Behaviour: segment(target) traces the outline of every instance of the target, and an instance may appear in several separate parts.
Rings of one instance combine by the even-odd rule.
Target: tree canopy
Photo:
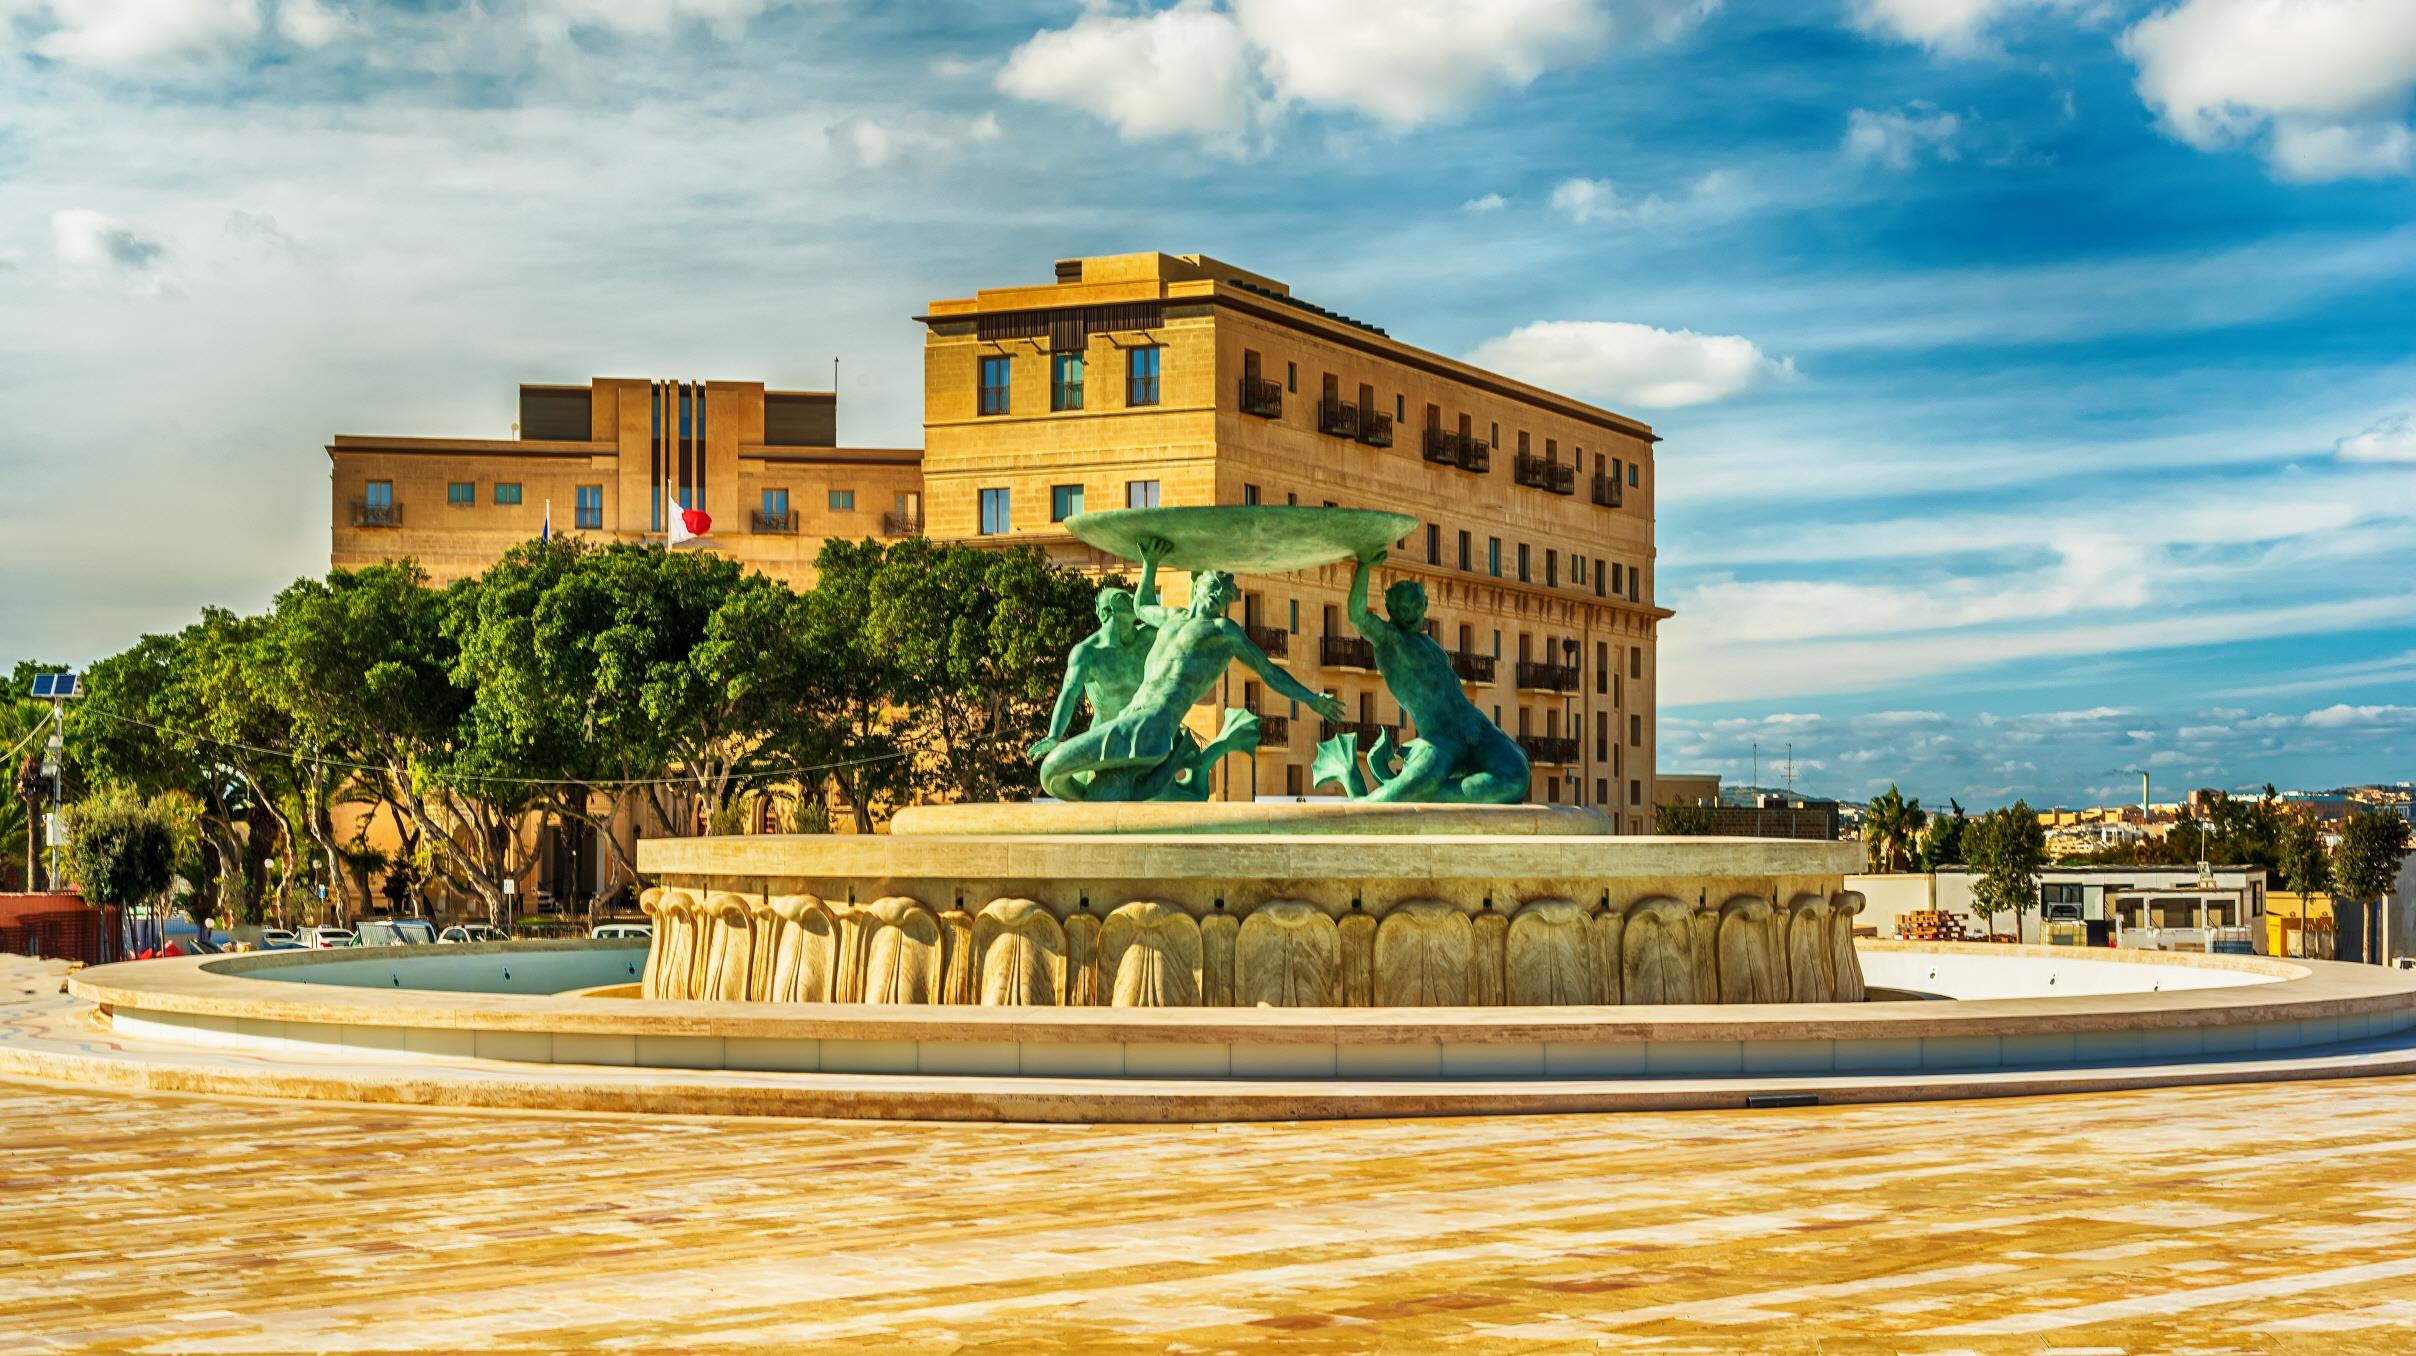
[[[2017,800],[2013,805],[1986,812],[1971,821],[1961,836],[1966,862],[1981,872],[1974,886],[1973,908],[1986,919],[2009,909],[2014,913],[2017,933],[2022,914],[2039,900],[2038,873],[2045,860],[2045,832],[2036,813],[2025,801]]]

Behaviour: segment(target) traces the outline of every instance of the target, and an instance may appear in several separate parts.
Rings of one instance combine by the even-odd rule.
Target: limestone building
[[[1126,569],[1073,539],[1063,520],[1089,508],[1260,503],[1386,508],[1418,518],[1376,585],[1404,573],[1426,584],[1432,625],[1476,702],[1529,751],[1535,799],[1601,807],[1623,833],[1649,833],[1654,802],[1656,629],[1666,615],[1653,598],[1654,433],[1639,421],[1435,354],[1296,297],[1285,284],[1205,257],[1149,253],[1057,261],[1053,280],[929,303],[926,325],[924,450],[838,447],[832,393],[768,390],[760,383],[596,379],[583,386],[522,385],[515,437],[492,439],[337,436],[331,443],[334,565],[412,555],[440,581],[476,571],[537,530],[550,499],[553,530],[628,542],[663,538],[661,486],[712,514],[714,548],[801,586],[824,538],[915,534],[986,544],[1035,544],[1067,566]],[[1264,648],[1312,686],[1339,694],[1363,743],[1402,719],[1344,614],[1348,567],[1245,580],[1238,616]],[[1273,697],[1237,667],[1220,703],[1259,711],[1264,744],[1255,759],[1229,758],[1216,775],[1221,798],[1316,793],[1307,780],[1316,744],[1338,729]]]
[[[1627,833],[1649,832],[1653,794],[1656,607],[1653,596],[1654,433],[1644,423],[1405,344],[1378,328],[1297,299],[1285,284],[1205,257],[1149,253],[1058,261],[1052,281],[930,303],[926,316],[924,493],[933,537],[1036,544],[1067,565],[1110,566],[1066,532],[1062,520],[1088,508],[1252,503],[1333,505],[1401,511],[1421,521],[1383,568],[1425,583],[1431,622],[1477,704],[1523,743],[1534,763],[1534,799],[1599,806]],[[1276,578],[1246,578],[1240,616],[1263,646],[1312,686],[1337,693],[1364,737],[1402,719],[1344,613],[1348,566]],[[1264,741],[1256,760],[1229,759],[1218,776],[1226,799],[1303,792],[1316,743],[1331,731],[1234,670],[1222,703],[1259,710]]]
[[[514,437],[494,439],[338,435],[326,448],[332,464],[332,564],[346,568],[406,556],[417,559],[439,583],[483,569],[514,544],[537,535],[550,507],[552,531],[606,540],[663,540],[666,499],[709,513],[715,548],[794,585],[810,582],[810,566],[825,537],[907,536],[921,529],[919,454],[911,449],[842,448],[836,445],[836,397],[830,392],[767,390],[761,382],[693,382],[598,378],[585,385],[521,385]]]

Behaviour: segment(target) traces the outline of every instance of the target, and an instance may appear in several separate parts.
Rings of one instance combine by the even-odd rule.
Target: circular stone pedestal
[[[891,821],[892,836],[990,835],[1269,834],[1537,837],[1606,836],[1613,830],[1608,818],[1593,808],[1546,805],[1405,805],[1340,801],[1273,802],[997,803],[914,806],[899,810]]]

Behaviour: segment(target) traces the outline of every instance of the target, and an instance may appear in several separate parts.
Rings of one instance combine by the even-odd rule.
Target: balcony
[[[797,530],[797,514],[793,509],[775,513],[753,508],[749,513],[751,531],[757,533],[777,533],[794,534]]]
[[[1359,411],[1356,405],[1331,399],[1320,400],[1317,417],[1317,427],[1321,433],[1348,439],[1357,439],[1360,425]]]
[[[1463,684],[1480,685],[1489,684],[1495,680],[1497,661],[1492,654],[1468,651],[1447,651],[1452,669]]]
[[[1372,645],[1363,638],[1334,635],[1325,635],[1320,640],[1320,665],[1329,668],[1352,668],[1372,671],[1376,668]]]
[[[1519,735],[1515,741],[1533,764],[1574,764],[1580,760],[1580,744],[1576,738],[1553,736]]]
[[[1459,435],[1448,430],[1430,426],[1423,430],[1422,457],[1428,462],[1445,465],[1458,465],[1461,460]]]
[[[1391,447],[1393,443],[1393,416],[1378,411],[1361,409],[1357,439],[1367,445],[1377,447]]]
[[[1577,666],[1522,660],[1517,663],[1517,686],[1523,690],[1536,690],[1556,692],[1576,692],[1579,687],[1579,671]]]
[[[1374,722],[1363,722],[1320,720],[1321,742],[1346,733],[1355,736],[1362,751],[1368,748],[1389,728]]]
[[[1243,629],[1251,641],[1264,653],[1272,657],[1283,657],[1288,655],[1289,634],[1284,628],[1263,626],[1245,623]]]
[[[884,512],[881,518],[883,535],[895,537],[909,537],[922,535],[924,528],[924,519],[919,513],[903,514],[892,512]]]
[[[1458,463],[1461,469],[1477,473],[1489,472],[1491,446],[1485,439],[1463,438]]]
[[[1521,454],[1514,459],[1514,479],[1517,484],[1543,489],[1554,494],[1569,495],[1574,493],[1575,470],[1573,466]]]
[[[1276,746],[1288,746],[1290,742],[1290,718],[1286,716],[1264,715],[1257,716],[1259,729],[1259,744],[1261,748]]]
[[[354,500],[351,504],[351,521],[355,527],[399,527],[403,524],[402,505],[397,502],[371,503]]]
[[[1240,383],[1240,409],[1245,413],[1272,419],[1281,417],[1283,406],[1283,388],[1278,382],[1244,375]]]
[[[1598,473],[1591,478],[1590,500],[1595,505],[1612,508],[1622,508],[1624,500],[1624,483],[1616,477]]]

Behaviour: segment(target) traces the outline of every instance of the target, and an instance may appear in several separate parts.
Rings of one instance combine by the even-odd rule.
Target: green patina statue
[[[1156,573],[1162,550],[1143,551],[1143,573],[1137,589],[1102,588],[1094,605],[1100,628],[1069,652],[1066,676],[1053,711],[1048,735],[1031,745],[1028,755],[1040,763],[1064,742],[1078,709],[1086,698],[1097,726],[1125,710],[1140,685],[1157,630],[1139,620],[1138,609],[1156,607]]]
[[[1142,601],[1131,604],[1133,638],[1094,646],[1095,636],[1070,656],[1067,692],[1073,690],[1079,667],[1086,691],[1095,680],[1093,725],[1080,735],[1062,740],[1055,721],[1043,757],[1039,777],[1047,794],[1066,801],[1126,801],[1205,798],[1208,769],[1224,754],[1257,746],[1257,720],[1249,712],[1229,709],[1220,735],[1203,749],[1183,725],[1189,710],[1212,691],[1231,663],[1239,660],[1281,694],[1334,719],[1342,713],[1340,701],[1313,691],[1277,665],[1225,614],[1238,594],[1232,575],[1219,568],[1195,575],[1190,605],[1177,610]],[[1128,652],[1144,631],[1151,633],[1139,683],[1120,704],[1115,701]],[[1143,591],[1148,592],[1168,543],[1152,536],[1137,544],[1145,569]],[[1071,705],[1061,693],[1058,713],[1070,722]],[[1102,618],[1120,606],[1102,601]]]
[[[1524,801],[1530,785],[1530,763],[1523,751],[1468,700],[1444,650],[1423,628],[1428,605],[1423,587],[1414,581],[1396,581],[1386,592],[1387,617],[1371,614],[1367,598],[1372,567],[1386,557],[1380,546],[1360,553],[1348,600],[1348,617],[1372,648],[1378,671],[1417,731],[1417,737],[1396,751],[1389,733],[1380,737],[1368,760],[1374,786],[1360,775],[1355,735],[1343,735],[1322,745],[1312,770],[1318,782],[1339,781],[1350,798],[1379,802],[1508,804]]]

